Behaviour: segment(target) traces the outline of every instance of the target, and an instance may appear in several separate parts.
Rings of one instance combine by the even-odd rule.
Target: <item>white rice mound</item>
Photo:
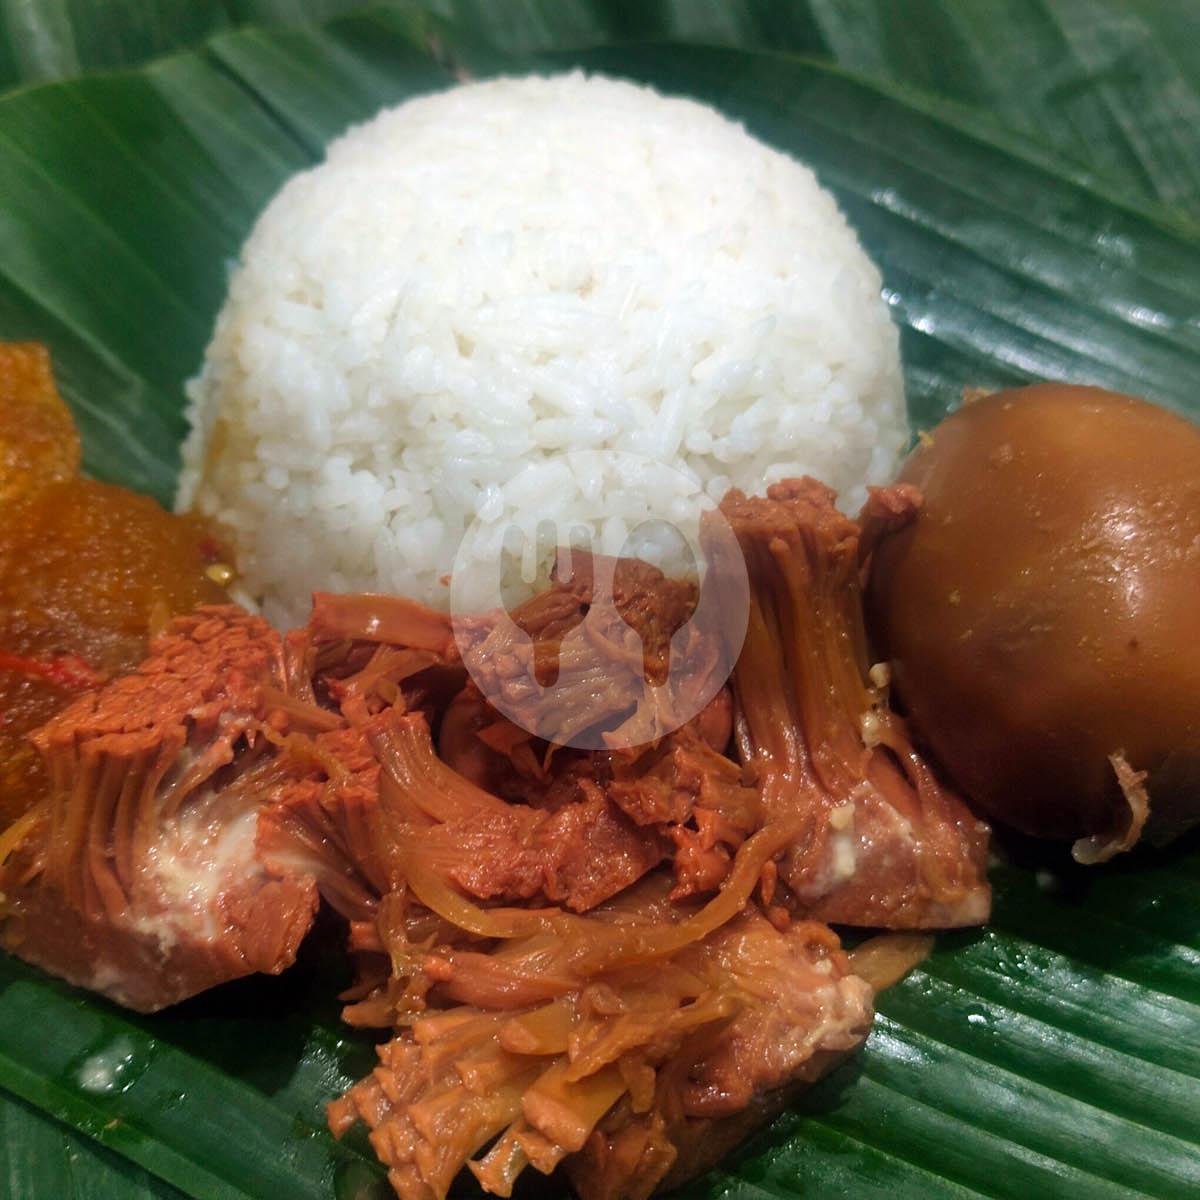
[[[191,423],[177,504],[219,520],[235,537],[243,587],[277,623],[303,621],[312,589],[389,591],[447,606],[446,577],[469,525],[480,555],[492,554],[509,522],[589,526],[603,552],[616,553],[642,517],[685,521],[733,485],[753,492],[784,476],[812,473],[837,489],[850,512],[865,498],[865,485],[890,478],[907,434],[896,332],[882,300],[880,275],[812,172],[706,106],[612,79],[574,74],[475,82],[388,109],[331,144],[323,164],[289,180],[262,214],[243,249],[200,374],[188,387]],[[641,486],[614,503],[620,471],[643,458],[663,466]]]

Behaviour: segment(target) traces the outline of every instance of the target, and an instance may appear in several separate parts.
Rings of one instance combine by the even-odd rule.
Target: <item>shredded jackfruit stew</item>
[[[730,492],[720,506],[747,562],[751,603],[746,638],[729,682],[678,729],[635,701],[632,660],[651,661],[693,610],[696,589],[636,560],[615,565],[620,628],[599,639],[612,662],[601,678],[573,679],[557,648],[585,614],[594,562],[576,555],[569,572],[512,614],[521,639],[492,612],[471,619],[465,641],[446,615],[400,597],[316,595],[309,624],[284,635],[234,604],[207,604],[167,621],[135,668],[76,678],[31,736],[46,783],[0,842],[5,944],[20,957],[137,1010],[154,1011],[237,976],[286,969],[323,902],[343,917],[357,981],[343,997],[348,1024],[384,1032],[377,1069],[328,1106],[335,1135],[362,1121],[399,1197],[442,1197],[465,1166],[489,1192],[507,1197],[521,1172],[564,1169],[584,1200],[644,1197],[697,1173],[866,1039],[876,990],[892,984],[929,950],[923,930],[981,923],[988,916],[987,829],[930,772],[867,658],[859,586],[862,533],[815,480],[777,483],[761,498]],[[488,702],[478,671],[503,686],[549,666],[572,685],[559,741],[523,728]],[[567,736],[588,725],[628,731],[608,748],[580,749]],[[871,501],[881,518],[903,520],[916,498],[892,488]],[[894,931],[847,954],[829,924]],[[717,648],[688,644],[697,664],[720,662]]]

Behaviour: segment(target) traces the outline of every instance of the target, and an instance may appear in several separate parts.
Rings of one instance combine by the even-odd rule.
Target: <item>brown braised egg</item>
[[[951,777],[988,814],[1031,835],[1077,840],[1074,854],[1082,861],[1098,861],[1135,843],[1151,810],[1147,832],[1169,837],[1200,818],[1200,427],[1149,403],[1095,388],[1046,384],[991,395],[966,404],[924,438],[903,466],[899,481],[915,485],[925,501],[914,521],[881,537],[873,555],[868,594],[869,618],[912,722]]]

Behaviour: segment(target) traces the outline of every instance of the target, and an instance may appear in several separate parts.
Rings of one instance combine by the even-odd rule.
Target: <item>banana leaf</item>
[[[0,0],[0,89],[19,84],[74,76],[85,70],[140,64],[155,56],[195,44],[215,32],[231,25],[230,15],[220,0],[61,0]]]
[[[0,1108],[0,1192],[11,1200],[25,1200],[40,1196],[77,1200],[185,1200],[185,1195],[146,1171],[22,1101],[9,1097]]]
[[[1184,0],[841,0],[735,0],[402,0],[397,7],[426,10],[459,23],[509,54],[652,39],[668,39],[816,55],[853,70],[960,103],[988,126],[1024,135],[1129,196],[1160,203],[1188,222],[1200,222],[1200,89],[1200,9]],[[189,47],[215,31],[235,25],[267,26],[330,18],[361,6],[359,0],[84,0],[0,0],[0,90],[17,82],[69,77],[85,69],[136,64],[164,51]]]
[[[989,930],[945,936],[928,964],[884,997],[869,1047],[687,1195],[747,1197],[1195,1196],[1200,1190],[1200,928],[1194,904],[1200,853],[1196,841],[1089,872],[1017,846],[996,873],[996,918]],[[454,68],[495,69],[507,60],[479,47],[478,31],[439,21],[436,59],[413,13],[389,9],[316,26],[221,33],[198,48],[135,70],[20,90],[0,102],[0,336],[47,340],[84,433],[89,470],[169,498],[177,463],[183,381],[198,363],[231,261],[255,214],[289,173],[316,160],[324,141],[380,105],[451,81]],[[540,67],[582,64],[709,100],[818,169],[879,263],[902,336],[913,423],[927,426],[957,402],[961,389],[1051,376],[1133,390],[1200,417],[1193,380],[1200,351],[1200,241],[1158,206],[1096,187],[1022,140],[997,133],[954,105],[820,62],[775,53],[666,44],[556,53],[532,60]],[[362,1137],[337,1145],[323,1129],[322,1105],[370,1067],[371,1045],[338,1024],[333,996],[345,980],[334,930],[322,929],[288,976],[244,981],[153,1018],[134,1017],[6,958],[0,959],[0,1086],[22,1101],[1,1111],[12,1137],[68,1149],[65,1167],[52,1154],[7,1152],[8,1195],[35,1200],[73,1194],[263,1198],[383,1197],[387,1189]],[[108,1148],[89,1155],[31,1116],[34,1108]],[[119,1064],[112,1086],[97,1092],[86,1064],[98,1053]]]
[[[1027,134],[1130,194],[1159,202],[1194,221],[1200,218],[1200,142],[1195,135],[1200,112],[1200,8],[1184,0],[904,0],[813,0],[828,54],[843,65],[963,103],[1017,132]]]

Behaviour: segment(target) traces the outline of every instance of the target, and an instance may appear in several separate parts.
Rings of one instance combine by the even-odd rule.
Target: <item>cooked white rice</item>
[[[191,422],[178,503],[216,517],[235,534],[244,586],[276,621],[302,621],[315,588],[388,590],[446,605],[444,577],[471,522],[479,553],[493,553],[508,522],[590,525],[601,549],[614,554],[643,516],[685,521],[704,498],[799,473],[815,474],[839,490],[849,510],[893,471],[906,431],[897,337],[880,296],[880,277],[832,200],[808,169],[705,106],[619,81],[577,74],[480,82],[407,102],[350,131],[330,147],[324,164],[290,180],[263,213],[245,246],[199,377],[189,386]],[[640,457],[669,468],[614,506],[616,476]]]

